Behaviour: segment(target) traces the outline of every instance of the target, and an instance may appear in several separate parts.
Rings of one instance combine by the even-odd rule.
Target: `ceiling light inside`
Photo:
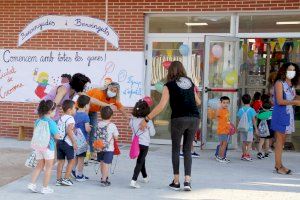
[[[185,23],[185,25],[190,26],[205,26],[209,24],[205,23]]]
[[[295,25],[300,24],[300,21],[283,21],[279,22],[276,22],[276,25]]]

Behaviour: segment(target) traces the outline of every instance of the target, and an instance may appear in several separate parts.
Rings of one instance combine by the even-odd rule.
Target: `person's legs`
[[[45,171],[43,183],[43,187],[48,187],[48,184],[51,178],[51,174],[54,161],[54,159],[49,159],[51,160],[45,160]]]
[[[68,163],[66,169],[65,177],[66,179],[70,179],[71,173],[72,170],[75,163],[75,159],[74,158],[70,160],[68,160]]]
[[[32,174],[31,182],[32,184],[36,184],[36,181],[40,173],[43,169],[45,165],[45,161],[44,159],[40,159],[38,162],[38,163],[34,170]]]
[[[148,146],[140,145],[139,144],[140,148],[140,153],[137,159],[136,165],[134,170],[134,174],[133,175],[132,180],[137,181],[138,176],[142,169],[145,163],[145,159],[148,151]],[[144,170],[145,176],[144,175],[143,173],[143,177],[148,177],[147,176],[145,168]]]
[[[62,171],[65,161],[66,160],[58,160],[57,169],[57,180],[60,180],[62,177]]]
[[[97,129],[98,123],[98,117],[97,112],[90,112],[89,115],[90,119],[91,131],[89,134],[89,140],[90,152],[93,156],[94,151],[93,147],[94,135]],[[96,157],[95,155],[94,157]]]
[[[250,156],[250,152],[252,148],[252,142],[247,142],[246,147],[246,153],[249,157]]]
[[[275,167],[278,171],[280,173],[286,173],[291,170],[284,167],[282,163],[282,154],[284,143],[285,143],[286,135],[279,132],[275,132],[275,136],[276,140],[275,145]]]
[[[109,174],[108,173],[109,169],[108,171],[109,167],[109,164],[107,164],[103,162],[101,163],[102,165],[101,170],[102,170],[101,174],[102,172],[102,181],[105,181],[108,177]]]
[[[270,143],[270,139],[266,138],[268,139],[265,139],[265,141],[264,146],[265,144],[264,148],[264,152],[267,153],[269,152]]]
[[[258,153],[262,153],[262,149],[265,142],[265,138],[260,138],[258,146]]]
[[[79,176],[82,176],[83,175],[84,161],[84,157],[77,157],[77,170],[76,174]]]

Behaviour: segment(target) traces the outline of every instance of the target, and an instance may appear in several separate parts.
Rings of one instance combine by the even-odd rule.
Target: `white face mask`
[[[110,98],[112,98],[116,96],[116,93],[109,90],[107,90],[107,96]]]
[[[291,80],[292,79],[295,77],[296,73],[296,71],[287,71],[286,76],[287,78]]]

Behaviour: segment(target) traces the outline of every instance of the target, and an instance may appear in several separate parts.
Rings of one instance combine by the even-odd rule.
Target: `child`
[[[58,162],[57,169],[57,178],[56,185],[59,186],[63,185],[68,186],[72,186],[73,184],[74,183],[70,180],[71,172],[75,163],[74,154],[74,149],[76,152],[77,148],[77,144],[74,135],[74,128],[75,122],[74,117],[73,117],[76,111],[75,107],[75,103],[71,100],[65,100],[62,105],[62,108],[64,113],[59,120],[58,123],[59,130],[61,135],[61,139],[57,141],[57,158]],[[68,164],[66,170],[65,176],[66,177],[62,178],[62,170],[65,162],[65,158],[67,158],[68,162]]]
[[[115,124],[111,123],[111,119],[113,115],[113,110],[108,106],[102,108],[100,112],[101,114],[102,121],[98,122],[97,134],[102,136],[105,146],[102,150],[101,152],[97,153],[97,159],[100,163],[101,173],[102,174],[101,181],[101,185],[105,187],[111,185],[111,182],[108,181],[109,167],[109,166],[112,162],[114,153],[114,140],[117,140],[118,138],[119,133]]]
[[[269,131],[269,136],[261,136],[261,134],[260,134],[260,138],[258,146],[258,150],[257,157],[259,159],[261,159],[269,157],[269,143],[270,139],[272,136],[270,126],[272,115],[271,106],[271,102],[264,101],[262,109],[259,112],[257,117],[258,119],[258,126],[262,121],[266,121],[267,129],[266,131]],[[264,154],[263,154],[262,150],[264,144],[265,145]],[[259,128],[259,133],[260,133],[260,129]]]
[[[230,103],[230,98],[226,96],[222,96],[220,99],[220,108],[217,112],[217,117],[218,121],[217,132],[219,140],[219,145],[218,155],[216,156],[216,160],[223,163],[228,163],[231,161],[230,160],[226,158],[225,153],[228,144],[229,138],[230,120],[230,114],[228,108],[228,107]]]
[[[241,139],[243,143],[243,144],[242,148],[243,152],[241,159],[244,160],[248,161],[252,161],[252,159],[250,155],[250,150],[252,145],[253,139],[253,125],[255,129],[255,134],[258,135],[258,132],[256,122],[256,117],[255,119],[256,114],[255,110],[251,107],[250,106],[251,98],[249,94],[244,94],[242,97],[242,101],[244,105],[242,108],[240,108],[237,114],[237,115],[240,120],[238,127],[239,127],[242,120],[244,114],[247,120],[246,123],[248,129],[243,131],[238,130],[241,135]]]
[[[37,111],[38,113],[40,118],[35,122],[35,126],[36,128],[40,121],[45,121],[48,123],[50,132],[50,139],[49,143],[48,148],[46,152],[36,151],[35,150],[36,156],[37,161],[38,159],[38,163],[32,174],[31,182],[28,186],[28,189],[32,191],[33,192],[37,192],[37,190],[36,181],[41,171],[45,168],[44,180],[43,181],[43,186],[40,193],[47,194],[55,192],[48,186],[49,180],[50,182],[52,167],[53,167],[54,157],[55,142],[54,139],[59,139],[58,129],[56,123],[50,118],[55,115],[55,111],[56,105],[53,101],[49,100],[45,101],[46,100],[42,100],[39,104]]]
[[[133,117],[130,121],[130,126],[133,132],[133,136],[136,134],[139,138],[139,143],[140,151],[136,164],[130,186],[134,188],[140,188],[140,187],[136,182],[140,172],[142,173],[144,183],[150,182],[146,171],[145,165],[145,162],[149,147],[150,141],[150,136],[154,136],[155,135],[155,131],[154,126],[152,120],[150,120],[147,124],[148,127],[143,131],[140,130],[139,127],[140,122],[150,113],[150,108],[147,103],[147,102],[143,100],[139,100],[135,105],[132,113]]]
[[[89,97],[85,95],[81,95],[77,100],[77,103],[78,109],[74,117],[75,121],[75,128],[83,133],[86,143],[86,148],[88,145],[88,134],[91,130],[90,121],[88,114],[87,114],[89,110],[90,97]],[[81,151],[79,155],[77,153],[76,158],[75,165],[72,171],[72,175],[76,178],[76,180],[80,182],[83,181],[88,180],[89,178],[83,175],[84,161],[85,156],[86,158],[87,149],[82,149],[85,151],[83,152]],[[77,168],[77,173],[76,170],[76,166]]]
[[[252,102],[251,107],[253,107],[254,110],[258,113],[261,108],[262,108],[261,93],[259,92],[255,92],[255,94],[254,94]]]

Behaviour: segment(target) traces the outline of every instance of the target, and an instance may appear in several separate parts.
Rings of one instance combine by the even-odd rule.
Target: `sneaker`
[[[184,154],[182,153],[181,152],[179,157],[181,158],[184,158]]]
[[[65,178],[63,179],[62,180],[62,185],[68,186],[72,186],[73,184],[73,183],[70,179],[66,178]]]
[[[149,176],[148,176],[144,178],[143,179],[143,183],[148,183],[149,181]]]
[[[137,182],[133,180],[132,181],[131,179],[130,186],[130,187],[138,189],[139,188],[141,187],[137,184]]]
[[[270,157],[269,156],[269,153],[265,153],[264,156],[266,158]]]
[[[29,184],[28,184],[27,188],[31,191],[35,193],[39,192],[37,191],[37,187],[36,184],[31,183]]]
[[[85,182],[83,181],[89,180],[89,177],[87,177],[83,175],[82,176],[78,176],[76,177],[76,181],[81,182]]]
[[[71,174],[74,178],[78,177],[76,175],[76,171],[74,170],[72,170]]]
[[[101,181],[101,186],[106,187],[111,185],[111,182],[107,181]]]
[[[169,183],[169,187],[172,189],[177,191],[180,190],[180,183],[175,184],[174,181],[174,179],[170,185]]]
[[[249,154],[245,156],[245,160],[248,161],[253,161],[253,160]]]
[[[232,161],[226,157],[224,158],[223,158],[226,163],[230,163]]]
[[[259,159],[262,159],[266,156],[263,156],[263,155],[260,151],[257,155],[258,160]]]
[[[88,161],[84,161],[84,166],[88,166]]]
[[[241,160],[246,160],[246,156],[247,155],[243,154],[242,153]]]
[[[50,194],[54,192],[54,190],[48,186],[49,187],[42,187],[41,192],[43,194]]]
[[[190,182],[184,182],[184,191],[191,191],[192,190]]]
[[[57,181],[56,179],[56,184],[54,185],[58,186],[62,186],[62,179],[58,179]]]
[[[201,156],[195,152],[194,152],[191,154],[193,158],[199,158]]]
[[[216,161],[223,163],[225,163],[226,162],[224,158],[220,158],[219,156],[216,156]]]

